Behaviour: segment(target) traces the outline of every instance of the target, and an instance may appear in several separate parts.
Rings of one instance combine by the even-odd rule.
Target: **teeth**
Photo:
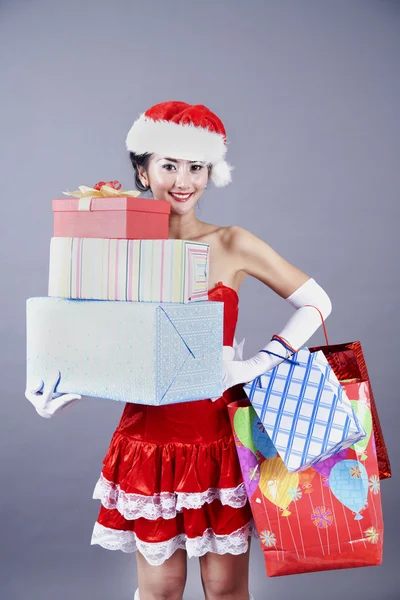
[[[182,199],[184,199],[188,198],[191,194],[181,194],[175,193],[171,195],[178,197]]]

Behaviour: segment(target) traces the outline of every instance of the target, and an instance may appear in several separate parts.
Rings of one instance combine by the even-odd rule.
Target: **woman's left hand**
[[[245,384],[251,382],[259,376],[268,372],[281,363],[285,359],[282,355],[282,345],[277,341],[272,339],[266,347],[266,351],[261,351],[252,357],[246,360],[235,360],[235,348],[231,347],[223,347],[223,383],[224,391],[229,388],[239,384]]]
[[[224,391],[236,385],[248,383],[251,380],[246,379],[245,369],[243,368],[244,364],[243,361],[227,360],[223,360],[223,391]]]
[[[242,348],[227,346],[223,346],[223,376],[222,380],[223,384],[223,391],[224,391],[236,385],[248,383],[257,375],[252,376],[254,369],[249,368],[248,361],[241,360],[242,354]],[[242,341],[241,346],[244,345]]]

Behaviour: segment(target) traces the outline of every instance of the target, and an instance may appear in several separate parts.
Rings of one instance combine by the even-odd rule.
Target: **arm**
[[[270,333],[278,334],[288,342],[290,346],[297,350],[301,348],[322,324],[321,317],[318,311],[312,307],[317,307],[322,313],[324,320],[329,316],[332,308],[330,299],[326,292],[311,278],[284,259],[267,244],[249,232],[239,227],[233,227],[231,241],[231,250],[237,262],[238,271],[243,271],[261,281],[283,298],[296,310],[281,331],[275,331]],[[282,344],[275,340],[271,340],[263,349],[250,359],[243,361],[224,360],[224,385],[226,389],[240,383],[245,383],[270,370],[281,363],[283,359],[268,353],[268,351],[283,357],[288,355]],[[225,351],[224,356],[229,356]]]

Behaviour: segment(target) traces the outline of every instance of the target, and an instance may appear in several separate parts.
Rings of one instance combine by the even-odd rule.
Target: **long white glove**
[[[331,314],[332,306],[330,299],[326,292],[311,277],[286,299],[296,310],[279,334],[291,346],[297,350],[302,347],[322,324],[321,315],[315,308],[319,308],[324,320]],[[286,351],[282,344],[276,340],[272,340],[262,349],[280,356],[280,357],[261,351],[251,358],[246,360],[233,360],[234,354],[234,348],[224,346],[223,359],[223,385],[225,390],[235,385],[247,383],[259,376],[271,370],[282,362],[290,353]]]
[[[26,390],[25,393],[26,398],[31,402],[39,415],[44,418],[49,418],[70,406],[75,402],[82,399],[82,396],[75,394],[63,394],[55,392],[55,390],[60,380],[60,372],[58,372],[57,376],[45,382],[42,381],[38,387],[32,390]]]

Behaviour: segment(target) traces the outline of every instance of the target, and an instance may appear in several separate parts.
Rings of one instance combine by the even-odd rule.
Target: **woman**
[[[227,409],[229,402],[245,397],[242,385],[279,364],[288,354],[279,339],[280,335],[293,349],[302,347],[321,324],[320,310],[325,320],[331,310],[330,298],[315,281],[279,256],[271,247],[241,227],[235,226],[222,227],[200,221],[195,214],[196,206],[210,179],[218,187],[228,184],[232,167],[226,162],[226,133],[222,121],[205,106],[174,102],[165,102],[152,107],[133,124],[126,141],[135,173],[137,187],[142,191],[150,190],[154,197],[170,202],[169,238],[204,242],[210,245],[209,300],[224,302],[224,394],[215,401],[203,400],[159,407],[127,404],[111,442],[93,497],[101,500],[102,506],[93,532],[92,544],[133,553],[136,549],[139,587],[134,598],[142,600],[164,599],[181,600],[185,586],[187,555],[200,557],[201,578],[206,599],[248,600],[248,574],[250,535],[256,535],[239,465]],[[296,308],[283,330],[258,353],[248,360],[234,360],[233,342],[238,313],[238,291],[246,275],[257,278]]]
[[[231,168],[226,161],[226,133],[222,121],[205,106],[174,102],[165,102],[152,107],[133,124],[126,141],[135,173],[137,187],[142,191],[151,190],[153,197],[170,202],[169,238],[204,242],[210,245],[209,300],[224,302],[224,395],[216,401],[204,400],[160,407],[127,404],[104,461],[103,471],[93,495],[103,502],[91,541],[107,548],[137,552],[140,600],[162,599],[181,600],[185,585],[187,555],[200,557],[201,577],[206,599],[215,600],[229,596],[232,600],[248,600],[249,535],[255,534],[238,462],[227,410],[227,403],[245,396],[241,385],[279,364],[287,352],[276,338],[254,357],[245,361],[232,360],[234,335],[238,313],[238,291],[246,275],[255,276],[297,309],[280,334],[294,348],[301,348],[321,324],[320,314],[310,304],[318,308],[325,319],[332,309],[329,297],[315,281],[287,262],[262,241],[241,227],[234,226],[222,227],[200,221],[195,214],[196,206],[210,179],[218,186],[229,184]]]

